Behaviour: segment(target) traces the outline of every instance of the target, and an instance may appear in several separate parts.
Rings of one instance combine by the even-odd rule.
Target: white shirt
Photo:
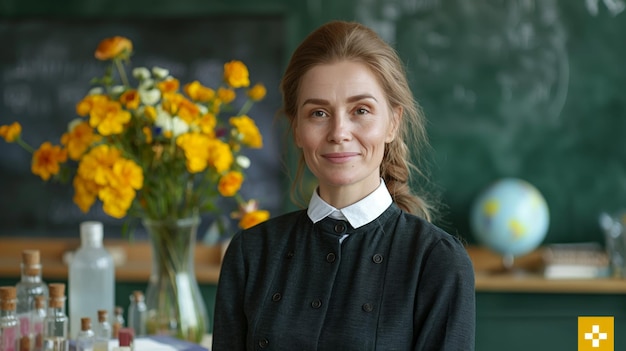
[[[337,209],[326,202],[318,195],[317,189],[312,195],[307,212],[310,219],[316,223],[329,216],[335,219],[347,220],[353,228],[358,228],[369,223],[380,216],[392,203],[392,198],[383,180],[381,179],[379,187],[374,191],[361,200],[353,204],[341,209]]]

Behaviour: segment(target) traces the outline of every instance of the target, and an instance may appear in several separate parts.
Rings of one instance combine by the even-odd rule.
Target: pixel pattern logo
[[[587,317],[578,316],[578,351],[614,351],[614,317],[610,316],[597,317],[585,316]]]

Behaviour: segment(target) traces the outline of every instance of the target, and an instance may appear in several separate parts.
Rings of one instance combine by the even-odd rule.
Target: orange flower
[[[247,94],[250,99],[254,101],[259,101],[263,99],[265,97],[266,93],[266,89],[264,85],[259,83],[256,83],[252,88],[247,91]]]
[[[68,132],[63,134],[61,138],[61,142],[68,150],[70,159],[77,160],[81,157],[92,143],[99,141],[101,137],[93,132],[95,131],[90,127],[88,122],[84,121],[73,126]]]
[[[129,57],[132,52],[133,46],[131,41],[127,38],[119,36],[115,36],[113,37],[104,39],[100,43],[97,48],[95,52],[95,57],[100,60],[109,60],[117,58],[125,58]]]
[[[244,178],[242,173],[237,171],[231,171],[225,175],[220,178],[218,185],[218,190],[222,196],[227,197],[231,197],[235,195],[241,187]]]
[[[31,169],[32,173],[41,177],[42,179],[47,181],[52,175],[58,174],[60,170],[60,166],[59,164],[67,161],[67,151],[58,146],[54,146],[49,142],[44,142],[39,149],[34,152],[32,160]]]
[[[137,90],[132,89],[124,92],[120,97],[120,101],[126,108],[131,109],[137,109],[139,106],[140,102],[140,98],[138,93]]]
[[[247,229],[255,225],[265,221],[269,219],[270,215],[269,211],[265,210],[255,210],[251,212],[245,213],[239,223],[239,226],[243,229]]]
[[[240,61],[234,60],[224,64],[224,80],[230,87],[235,88],[248,87],[250,84],[249,77],[249,73],[247,68],[245,64]]]
[[[0,126],[0,137],[4,138],[6,142],[10,142],[9,143],[13,142],[20,136],[21,132],[21,126],[18,122],[14,122],[10,125],[4,125]]]

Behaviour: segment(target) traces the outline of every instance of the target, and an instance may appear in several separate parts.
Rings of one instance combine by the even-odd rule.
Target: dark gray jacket
[[[378,218],[361,228],[353,229],[348,222],[327,218],[313,225],[304,210],[277,217],[235,235],[225,256],[218,285],[213,330],[213,351],[262,350],[360,350],[455,350],[470,351],[474,349],[475,315],[474,276],[471,261],[459,240],[416,216],[406,213],[393,204]],[[345,233],[350,234],[341,245],[338,239]]]

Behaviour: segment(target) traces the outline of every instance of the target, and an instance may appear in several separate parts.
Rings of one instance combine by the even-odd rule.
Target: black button
[[[275,302],[280,301],[282,297],[283,296],[279,293],[276,293],[272,295],[272,300]]]
[[[295,255],[294,251],[289,251],[286,256],[287,259],[290,259],[294,257]]]
[[[326,257],[327,262],[331,263],[335,261],[336,257],[334,253],[328,253]]]
[[[379,254],[375,254],[372,259],[374,263],[378,264],[382,263],[383,259],[383,256]]]
[[[267,348],[269,345],[269,340],[268,340],[265,338],[259,340],[258,344],[260,348]]]
[[[367,312],[371,312],[373,310],[373,306],[369,303],[364,303],[362,306],[363,311]]]
[[[341,223],[335,225],[334,230],[337,233],[344,233],[346,229],[346,228],[345,224]]]
[[[311,302],[311,306],[315,309],[316,309],[320,308],[322,304],[321,300],[317,299],[316,299]]]

